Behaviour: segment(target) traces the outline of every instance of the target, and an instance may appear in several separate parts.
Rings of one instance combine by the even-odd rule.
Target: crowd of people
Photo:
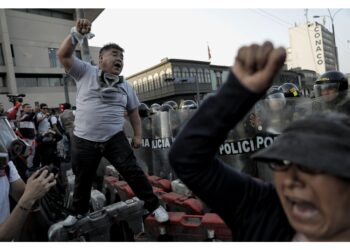
[[[350,161],[347,155],[350,151],[350,101],[347,96],[348,81],[342,73],[335,71],[322,74],[315,84],[315,101],[312,105],[312,115],[295,119],[296,110],[286,110],[286,98],[299,97],[300,93],[297,86],[290,83],[271,87],[272,81],[283,65],[287,54],[283,48],[275,49],[269,41],[260,46],[256,44],[240,48],[225,84],[214,94],[205,99],[198,108],[196,102],[184,104],[188,108],[199,109],[178,134],[169,154],[169,160],[178,177],[201,199],[214,211],[219,214],[231,230],[234,241],[350,241],[350,217],[347,212],[350,207],[350,199],[346,192],[350,190]],[[16,135],[24,141],[28,148],[28,155],[13,158],[3,144],[0,156],[0,240],[7,241],[15,238],[30,212],[38,208],[36,204],[56,183],[57,175],[48,169],[49,164],[59,168],[61,159],[70,161],[75,177],[73,205],[69,215],[63,222],[63,227],[70,227],[89,212],[89,203],[92,185],[100,161],[103,156],[113,165],[139,198],[144,201],[144,207],[160,223],[166,223],[169,219],[168,213],[160,204],[144,172],[137,163],[133,150],[141,146],[141,126],[139,110],[147,115],[156,108],[141,105],[133,88],[120,76],[124,63],[124,49],[113,42],[102,47],[99,53],[99,64],[94,66],[80,60],[73,55],[76,46],[81,38],[90,34],[91,21],[80,18],[58,50],[57,55],[66,72],[75,79],[77,85],[76,110],[67,103],[59,116],[43,102],[34,111],[30,103],[16,102],[12,108],[5,112],[0,104],[0,110],[11,122]],[[229,133],[248,113],[248,122],[259,131],[273,123],[274,119],[265,119],[263,114],[249,114],[257,101],[264,99],[269,113],[266,117],[273,118],[273,114],[282,110],[286,111],[282,122],[288,120],[288,124],[277,131],[278,137],[272,145],[252,155],[253,160],[267,163],[274,172],[274,183],[261,182],[230,167],[217,157],[217,150]],[[129,117],[134,136],[130,145],[123,130],[125,116]],[[158,107],[159,112],[179,108],[174,101]],[[64,152],[59,155],[58,144],[64,145]],[[15,200],[14,207],[10,206],[9,195]],[[281,122],[280,115],[277,122]]]

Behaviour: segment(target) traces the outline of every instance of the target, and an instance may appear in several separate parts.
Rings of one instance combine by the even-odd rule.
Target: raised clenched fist
[[[262,46],[255,44],[248,46],[243,47],[239,50],[233,66],[232,71],[244,86],[253,92],[257,93],[261,93],[268,89],[270,86],[274,77],[283,65],[286,58],[286,52],[284,48],[280,48],[274,49],[274,48],[271,42],[265,42]]]
[[[90,33],[91,29],[91,22],[87,19],[78,19],[76,23],[76,28],[77,32],[78,32],[83,35]]]

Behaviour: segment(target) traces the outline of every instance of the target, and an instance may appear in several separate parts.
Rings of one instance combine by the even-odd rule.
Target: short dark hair
[[[22,105],[23,110],[26,106],[30,106],[30,104],[29,103],[26,103]]]
[[[114,49],[121,51],[123,53],[124,53],[124,49],[117,44],[115,43],[109,43],[105,45],[100,49],[99,54],[100,57],[104,52],[109,50]]]
[[[49,106],[47,104],[43,103],[40,104],[40,109],[41,109],[46,106]]]

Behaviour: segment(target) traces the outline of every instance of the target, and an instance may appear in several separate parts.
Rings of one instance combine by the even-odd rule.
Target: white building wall
[[[320,74],[324,73],[326,70],[326,59],[329,58],[329,54],[325,56],[325,51],[323,39],[324,33],[321,25],[317,23],[309,23],[308,25],[306,24],[297,27],[289,28],[290,47],[287,54],[287,61],[288,69],[300,67],[303,69],[313,70]],[[334,58],[334,52],[330,56]],[[325,35],[329,36],[329,32]]]

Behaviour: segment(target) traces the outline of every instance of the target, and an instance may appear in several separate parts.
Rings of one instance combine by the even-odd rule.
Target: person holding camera
[[[71,33],[62,43],[57,53],[58,58],[68,74],[74,78],[78,89],[76,102],[77,106],[72,141],[72,166],[76,176],[73,203],[73,214],[67,217],[64,222],[65,226],[73,225],[80,217],[88,212],[92,184],[100,160],[103,156],[113,165],[128,183],[137,196],[145,202],[145,207],[149,212],[154,214],[157,222],[164,222],[168,220],[168,215],[164,208],[159,205],[159,201],[145,175],[142,169],[138,166],[132,149],[123,131],[124,119],[124,113],[127,112],[134,131],[134,137],[131,144],[135,148],[139,148],[141,144],[141,123],[138,111],[139,101],[131,85],[126,82],[120,74],[123,68],[124,59],[123,50],[120,46],[114,43],[108,44],[102,47],[99,54],[99,66],[97,67],[82,61],[73,56],[75,47],[81,37],[89,35],[91,28],[91,22],[86,19],[81,19],[76,22],[76,26],[72,28]]]
[[[16,161],[17,169],[20,174],[21,177],[25,182],[28,176],[27,170],[32,168],[33,166],[33,159],[35,154],[36,144],[35,139],[36,135],[36,131],[34,121],[35,114],[30,104],[26,103],[22,105],[22,109],[21,116],[18,121],[18,126],[17,135],[26,142],[29,146],[29,152],[28,156],[24,159],[21,159],[21,165],[26,165],[23,167],[19,167],[18,161],[17,163]]]
[[[36,169],[42,166],[49,165],[53,162],[59,168],[59,160],[56,154],[57,148],[57,141],[63,138],[61,137],[57,129],[54,131],[54,126],[57,122],[57,118],[50,115],[49,109],[46,103],[40,103],[40,112],[35,116],[34,121],[35,125],[37,129],[37,135],[36,140],[37,144],[36,153],[33,162],[33,167]]]
[[[33,210],[34,203],[45,195],[56,183],[54,174],[48,172],[48,170],[44,168],[34,172],[25,184],[18,174],[15,166],[12,161],[7,162],[7,153],[0,152],[0,241],[12,241],[17,236],[18,236],[26,221],[28,216]],[[18,202],[10,214],[10,206],[9,195]]]

